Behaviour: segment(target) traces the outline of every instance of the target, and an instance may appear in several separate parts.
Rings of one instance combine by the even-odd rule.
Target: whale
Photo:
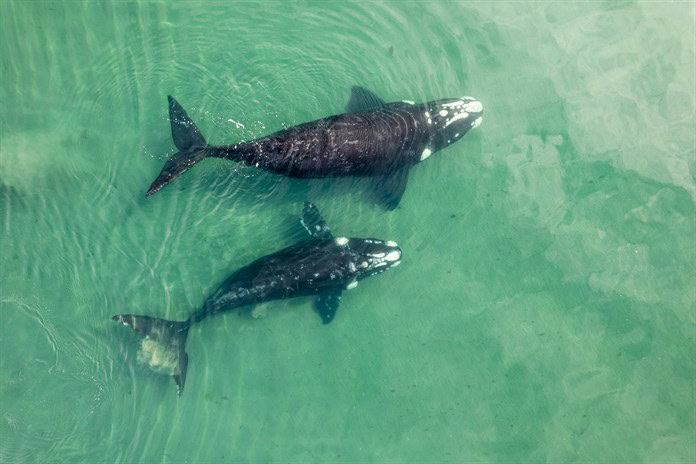
[[[305,238],[297,243],[260,258],[234,272],[184,321],[167,320],[145,315],[125,314],[114,315],[112,319],[132,329],[141,336],[137,360],[149,366],[153,371],[173,377],[177,387],[177,394],[181,397],[186,379],[188,356],[185,350],[186,340],[191,327],[213,315],[234,310],[250,312],[256,304],[268,301],[307,296],[315,296],[315,308],[324,324],[332,322],[337,312],[344,291],[356,288],[360,280],[379,274],[400,264],[403,252],[395,242],[369,238],[351,238],[334,236],[314,203],[305,202],[300,221],[306,232]]]
[[[206,158],[222,158],[277,174],[295,178],[320,178],[349,176],[374,178],[375,191],[378,200],[389,211],[397,207],[406,189],[410,168],[457,141],[482,122],[483,104],[472,97],[448,98],[418,104],[408,100],[387,103],[369,90],[354,86],[345,113],[293,126],[254,140],[227,145],[209,145],[191,118],[173,96],[168,96],[170,121],[173,143],[179,151],[168,159],[146,193],[147,197],[159,191],[175,178]]]

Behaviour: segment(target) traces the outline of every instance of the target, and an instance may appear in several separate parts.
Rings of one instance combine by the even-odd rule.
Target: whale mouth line
[[[468,118],[470,114],[466,112],[462,112],[455,115],[455,116],[445,122],[445,127],[447,127],[454,122],[458,120]]]

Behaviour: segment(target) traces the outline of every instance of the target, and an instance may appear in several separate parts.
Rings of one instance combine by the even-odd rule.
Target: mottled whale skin
[[[274,173],[297,178],[312,178],[354,176],[378,177],[378,190],[382,201],[390,211],[397,206],[405,190],[410,167],[458,140],[482,122],[483,105],[473,97],[450,98],[418,104],[407,101],[386,103],[366,89],[354,87],[346,113],[297,125],[251,141],[219,146],[208,145],[193,121],[173,97],[168,97],[173,140],[179,151],[168,160],[146,194],[151,196],[202,159],[213,157],[227,159]]]
[[[182,393],[186,377],[188,358],[185,348],[188,331],[191,326],[214,314],[243,308],[249,312],[255,303],[304,296],[317,295],[316,308],[325,325],[333,320],[344,290],[355,288],[360,280],[399,265],[402,255],[401,250],[395,242],[372,239],[334,237],[315,206],[306,201],[301,222],[309,234],[307,239],[271,254],[260,258],[235,272],[224,281],[186,321],[172,321],[140,315],[126,314],[115,315],[113,319],[131,328],[143,336],[138,356],[139,361],[147,364],[155,371],[171,375],[176,382],[178,394]]]

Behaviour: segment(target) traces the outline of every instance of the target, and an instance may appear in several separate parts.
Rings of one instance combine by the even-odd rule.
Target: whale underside
[[[315,178],[348,176],[373,177],[382,203],[391,211],[397,206],[406,188],[410,168],[435,152],[457,141],[467,132],[481,123],[482,105],[471,97],[441,100],[419,104],[404,102],[386,103],[366,89],[354,86],[346,113],[300,124],[251,141],[228,145],[209,145],[185,110],[173,97],[169,96],[169,109],[173,140],[179,151],[168,160],[146,194],[151,196],[202,159],[213,157],[230,160],[277,174],[298,178]]]

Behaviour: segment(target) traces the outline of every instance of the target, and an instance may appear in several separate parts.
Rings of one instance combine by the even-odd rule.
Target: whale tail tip
[[[152,195],[160,190],[176,177],[189,169],[196,163],[206,157],[208,144],[193,121],[177,100],[169,94],[168,98],[169,106],[169,116],[173,141],[179,152],[169,158],[158,176],[147,191],[146,196]]]
[[[181,397],[186,379],[188,356],[184,349],[190,325],[190,321],[173,321],[137,315],[126,314],[113,316],[113,320],[129,327],[143,336],[137,356],[138,362],[148,365],[153,371],[172,376],[177,386],[177,394]]]

